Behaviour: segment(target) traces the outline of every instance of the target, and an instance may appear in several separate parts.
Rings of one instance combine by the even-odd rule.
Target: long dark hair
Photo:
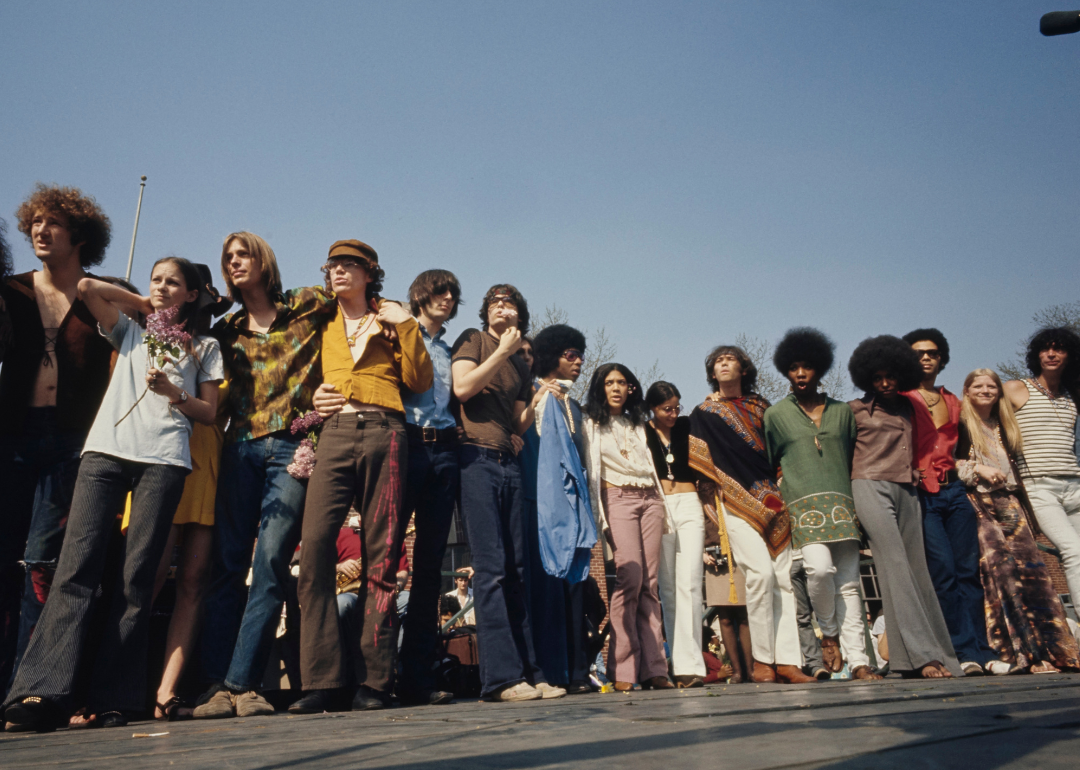
[[[642,425],[645,421],[644,400],[640,383],[631,371],[620,363],[607,363],[598,367],[591,378],[587,393],[584,408],[586,415],[602,427],[610,422],[611,415],[605,391],[604,382],[607,376],[613,371],[617,371],[625,377],[629,386],[629,391],[624,412],[634,426]]]
[[[1052,347],[1062,350],[1068,355],[1061,380],[1062,387],[1075,399],[1080,395],[1080,337],[1069,327],[1047,327],[1036,332],[1029,341],[1025,356],[1025,362],[1033,377],[1038,377],[1042,371],[1040,353]]]

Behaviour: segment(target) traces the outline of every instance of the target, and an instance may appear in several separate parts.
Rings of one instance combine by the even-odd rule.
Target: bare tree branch
[[[790,391],[789,383],[775,371],[772,362],[772,347],[770,343],[759,338],[740,333],[735,337],[735,344],[744,350],[756,367],[758,372],[756,391],[773,404],[784,398]]]

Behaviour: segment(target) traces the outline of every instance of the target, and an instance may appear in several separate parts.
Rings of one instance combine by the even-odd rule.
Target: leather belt
[[[430,427],[422,427],[407,423],[406,428],[407,435],[411,438],[418,440],[424,443],[445,443],[456,442],[458,437],[456,428],[447,428],[441,429]]]

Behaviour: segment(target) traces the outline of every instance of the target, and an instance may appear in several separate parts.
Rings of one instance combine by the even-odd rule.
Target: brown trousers
[[[404,527],[400,523],[408,450],[403,418],[395,414],[363,412],[337,414],[323,425],[317,448],[315,468],[309,481],[303,522],[298,595],[301,611],[301,674],[303,690],[328,689],[346,686],[349,679],[345,674],[346,656],[352,661],[356,682],[383,692],[390,688],[398,639],[397,618],[394,609],[396,576]],[[353,503],[361,516],[363,574],[359,596],[363,611],[352,615],[357,626],[348,637],[359,640],[359,649],[342,651],[336,600],[337,537]]]

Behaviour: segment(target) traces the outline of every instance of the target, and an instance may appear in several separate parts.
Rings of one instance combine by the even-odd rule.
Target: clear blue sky
[[[386,295],[401,298],[417,271],[444,266],[460,276],[467,303],[451,332],[473,325],[482,293],[492,282],[515,282],[536,314],[558,303],[580,327],[606,326],[624,363],[643,371],[655,360],[691,403],[706,393],[702,360],[709,349],[742,331],[774,342],[792,325],[814,324],[835,338],[841,367],[860,338],[930,325],[942,328],[955,351],[943,382],[957,388],[968,370],[1009,358],[1030,330],[1033,311],[1078,296],[1077,232],[1080,207],[1080,35],[1044,38],[1037,33],[1040,14],[1063,7],[1043,2],[768,3],[666,2],[204,3],[6,2],[0,9],[0,205],[20,270],[36,266],[30,247],[14,229],[13,212],[37,180],[74,185],[95,196],[111,217],[115,234],[101,273],[124,273],[141,173],[149,176],[132,280],[145,288],[151,263],[168,252],[216,265],[225,234],[246,228],[265,236],[277,252],[287,286],[314,283],[331,241],[357,236],[376,247],[387,272]]]

